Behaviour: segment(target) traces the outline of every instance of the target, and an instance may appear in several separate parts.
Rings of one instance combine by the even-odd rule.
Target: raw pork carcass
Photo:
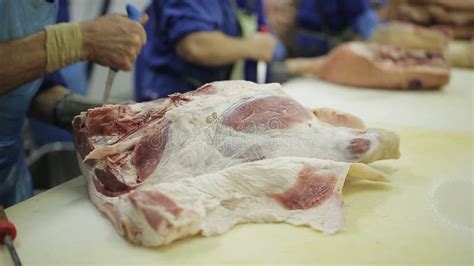
[[[431,89],[438,89],[449,82],[450,74],[450,68],[442,54],[420,50],[412,51],[401,48],[373,43],[351,42],[340,45],[330,52],[327,56],[316,58],[311,58],[295,59],[300,68],[300,72],[314,75],[324,80],[339,84],[358,87],[364,87],[408,90]]]
[[[194,234],[210,235],[224,232],[237,223],[250,222],[285,222],[293,224],[304,224],[327,233],[335,232],[343,227],[343,207],[340,193],[345,178],[349,171],[355,176],[378,180],[382,175],[360,163],[399,157],[399,140],[395,133],[379,129],[361,129],[363,123],[355,117],[328,109],[309,111],[283,93],[278,84],[259,85],[243,81],[228,81],[208,84],[193,92],[172,95],[168,98],[150,102],[127,105],[109,105],[84,112],[73,120],[75,144],[80,156],[82,170],[87,180],[91,199],[97,207],[108,215],[121,235],[136,243],[153,246],[160,245]]]

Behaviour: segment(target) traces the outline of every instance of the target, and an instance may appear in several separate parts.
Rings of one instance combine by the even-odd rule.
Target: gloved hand
[[[69,93],[60,98],[56,103],[53,112],[53,121],[55,125],[59,127],[67,130],[72,132],[72,121],[74,117],[82,112],[92,108],[98,107],[103,105],[103,101],[90,99],[77,94]],[[114,99],[110,99],[108,104],[113,104],[124,103],[124,101]]]

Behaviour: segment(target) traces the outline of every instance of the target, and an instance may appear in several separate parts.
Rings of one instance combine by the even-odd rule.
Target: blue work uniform
[[[135,72],[135,99],[139,102],[164,97],[176,92],[186,92],[192,90],[205,83],[220,80],[226,80],[230,78],[233,64],[215,67],[203,66],[189,62],[178,55],[175,48],[178,42],[187,35],[196,32],[219,31],[229,36],[236,37],[241,35],[240,27],[236,13],[236,7],[247,1],[219,0],[154,0],[146,10],[150,18],[145,27],[148,37],[148,41],[137,60]],[[256,3],[261,1],[252,1]]]
[[[356,36],[364,38],[370,37],[378,24],[378,18],[371,5],[370,0],[334,0],[330,1],[324,0],[300,0],[296,19],[297,29],[293,39],[295,56],[311,57],[325,54],[342,42],[352,40]]]
[[[31,103],[31,100],[38,91],[44,79],[40,78],[16,88],[3,95],[0,95],[0,203],[5,206],[9,206],[31,196],[33,192],[31,177],[28,172],[23,146],[22,130],[26,115]],[[5,41],[22,38],[36,32],[43,30],[44,26],[55,22],[56,18],[58,5],[56,1],[34,0],[0,0],[0,41]]]

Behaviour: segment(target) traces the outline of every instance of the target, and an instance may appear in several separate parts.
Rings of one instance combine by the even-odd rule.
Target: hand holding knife
[[[104,94],[103,99],[103,103],[104,105],[108,103],[110,96],[110,94],[115,77],[118,70],[113,68],[110,68],[108,74],[105,86]],[[141,13],[140,12],[136,7],[130,4],[127,4],[126,9],[129,20],[130,19],[134,21],[139,21]]]

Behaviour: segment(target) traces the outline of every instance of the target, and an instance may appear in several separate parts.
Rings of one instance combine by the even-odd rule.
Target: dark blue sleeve
[[[372,34],[376,27],[378,23],[378,17],[376,13],[373,9],[370,0],[356,0],[358,1],[350,0],[343,0],[343,9],[344,15],[352,28],[359,36],[365,38],[369,38]]]
[[[300,0],[298,7],[297,20],[297,25],[302,28],[309,30],[320,30],[321,19],[319,15],[317,1],[311,0]],[[330,3],[332,1],[327,1]]]
[[[343,15],[348,22],[349,22],[352,26],[355,21],[357,17],[363,14],[368,10],[372,9],[371,5],[370,0],[343,0],[342,3],[342,9]]]
[[[60,85],[66,87],[67,87],[67,85],[62,76],[59,70],[58,71],[48,74],[45,76],[39,89],[39,91],[48,89],[55,86]]]
[[[162,14],[159,17],[160,29],[165,29],[169,42],[173,45],[187,35],[194,32],[213,31],[218,30],[220,27],[219,22],[222,15],[219,0],[163,0],[163,1],[154,1],[154,11],[158,14]]]
[[[359,16],[372,9],[370,0],[333,0],[329,1],[323,0],[300,0],[299,3],[297,19],[298,26],[307,30],[317,31],[328,30],[336,33],[343,30],[348,27],[352,26],[356,21]]]
[[[362,14],[367,10],[372,8],[372,7],[369,0],[343,0],[342,3],[342,11],[344,15],[344,16],[348,21],[353,22],[358,16]]]

